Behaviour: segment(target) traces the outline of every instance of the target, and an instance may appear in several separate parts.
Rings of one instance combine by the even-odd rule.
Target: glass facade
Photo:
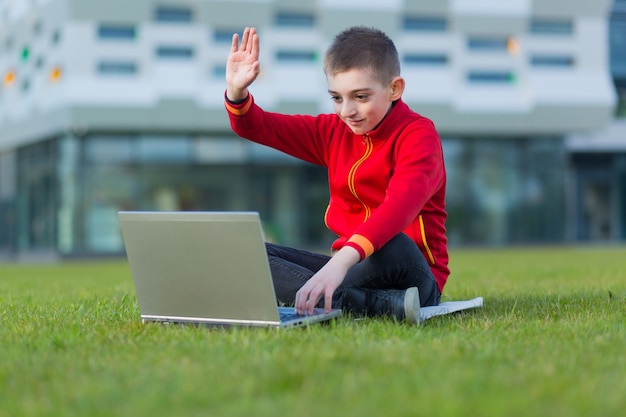
[[[573,182],[575,200],[572,205],[574,209],[572,230],[577,241],[616,241],[626,239],[626,153],[582,153],[572,153],[571,161],[575,171]]]
[[[20,149],[17,153],[17,183],[15,224],[16,230],[16,239],[14,243],[17,250],[22,251],[32,251],[51,250],[56,247],[57,223],[55,219],[57,208],[58,185],[57,178],[57,140],[48,140]]]
[[[48,228],[58,230],[57,241],[50,242],[50,248],[58,247],[61,254],[120,253],[123,247],[116,214],[120,210],[156,210],[160,211],[183,210],[253,210],[261,212],[267,239],[288,244],[319,247],[329,245],[330,232],[325,232],[321,215],[327,204],[327,186],[323,169],[304,164],[271,151],[256,149],[261,147],[232,137],[222,138],[202,138],[183,135],[92,134],[79,138],[69,136],[52,141],[58,150],[57,185],[54,189],[58,196],[58,209],[55,217],[47,219]],[[36,220],[28,215],[23,217],[25,224]],[[30,193],[23,198],[37,204]],[[311,211],[316,208],[314,219]]]
[[[17,189],[16,176],[16,156],[15,152],[8,152],[0,155],[0,257],[3,253],[10,254],[15,251],[16,231],[16,218],[15,201]]]
[[[519,138],[515,139],[493,138],[444,138],[443,143],[448,177],[447,194],[447,207],[449,216],[447,222],[448,236],[451,245],[469,244],[492,245],[549,242],[562,242],[565,237],[565,189],[566,159],[562,140],[558,138]]]
[[[118,210],[254,210],[260,212],[268,240],[314,249],[326,249],[334,237],[323,225],[323,214],[329,201],[325,169],[305,164],[266,148],[232,137],[197,137],[184,135],[90,134],[83,137],[65,136],[20,149],[17,153],[17,198],[14,212],[8,202],[0,203],[0,250],[15,249],[21,251],[48,250],[67,255],[123,252],[123,245],[116,215]],[[493,138],[463,137],[442,139],[448,175],[447,201],[449,215],[447,226],[450,245],[496,245],[516,243],[561,242],[566,236],[565,178],[567,169],[562,139],[556,138]]]

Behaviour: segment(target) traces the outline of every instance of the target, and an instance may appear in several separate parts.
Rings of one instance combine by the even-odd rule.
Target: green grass
[[[446,289],[445,300],[484,296],[485,308],[429,320],[419,328],[386,320],[339,320],[329,325],[280,332],[260,329],[212,330],[182,326],[141,325],[128,265],[124,262],[72,263],[57,265],[0,265],[0,416],[167,416],[171,415],[232,416],[495,416],[623,416],[626,409],[626,247],[583,248],[567,247],[488,250],[454,250],[451,254],[452,275]]]

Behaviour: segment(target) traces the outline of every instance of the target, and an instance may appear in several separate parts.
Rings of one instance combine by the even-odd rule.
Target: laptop
[[[255,212],[142,212],[120,211],[118,215],[127,256],[135,288],[142,321],[217,326],[250,326],[284,328],[296,327],[329,320],[341,315],[341,309],[333,309],[329,314],[322,309],[315,309],[314,315],[296,315],[294,307],[279,307],[275,295],[259,214]]]

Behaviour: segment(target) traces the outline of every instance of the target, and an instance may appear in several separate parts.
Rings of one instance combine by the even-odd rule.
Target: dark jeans
[[[438,305],[441,295],[434,277],[426,260],[416,244],[406,235],[402,233],[396,236],[380,249],[367,258],[350,268],[342,284],[335,292],[333,299],[333,308],[341,308],[341,289],[351,287],[359,287],[373,289],[405,289],[418,286],[421,306]],[[330,256],[305,251],[266,242],[266,247],[277,299],[280,304],[294,305],[296,292],[323,266],[329,261]],[[318,306],[322,306],[322,300]]]

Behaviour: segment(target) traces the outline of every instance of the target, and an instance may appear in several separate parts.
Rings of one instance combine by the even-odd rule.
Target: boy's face
[[[334,103],[334,111],[355,134],[363,135],[374,129],[382,120],[389,110],[392,102],[400,98],[404,84],[401,78],[397,77],[388,85],[384,85],[373,77],[369,71],[364,69],[351,69],[346,71],[327,75],[328,90]],[[397,80],[402,81],[402,88],[398,89]]]

